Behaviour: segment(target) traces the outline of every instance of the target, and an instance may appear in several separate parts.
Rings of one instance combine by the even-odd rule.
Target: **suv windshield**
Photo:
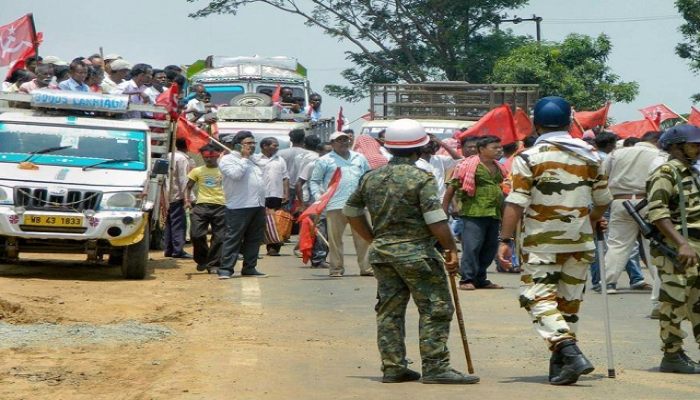
[[[145,170],[146,164],[146,135],[144,131],[121,130],[105,128],[84,128],[73,126],[46,126],[10,123],[0,123],[0,162],[11,163],[18,163],[29,159],[32,163],[40,165],[54,165],[72,167],[84,167],[94,165],[95,169]],[[116,163],[100,163],[106,159],[133,160],[128,162]]]

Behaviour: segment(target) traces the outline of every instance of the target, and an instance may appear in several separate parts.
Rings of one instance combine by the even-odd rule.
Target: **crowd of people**
[[[310,259],[312,268],[327,268],[330,277],[341,278],[346,274],[343,237],[349,223],[360,276],[376,276],[378,287],[377,321],[385,383],[417,380],[421,375],[408,369],[403,342],[403,318],[410,293],[414,298],[421,315],[421,348],[424,383],[475,383],[479,379],[451,370],[445,341],[453,311],[444,273],[458,274],[460,290],[503,289],[487,275],[495,261],[498,271],[521,273],[520,304],[531,315],[536,330],[551,351],[549,380],[554,385],[569,385],[594,369],[577,345],[578,313],[590,271],[592,291],[616,293],[622,270],[628,273],[630,290],[651,291],[651,318],[659,319],[663,352],[662,372],[700,373],[700,365],[683,353],[681,322],[687,318],[693,326],[696,341],[700,342],[700,281],[698,273],[700,185],[695,165],[700,153],[700,128],[683,125],[624,141],[602,127],[585,133],[583,140],[569,136],[571,108],[565,99],[550,96],[537,102],[534,111],[535,134],[521,142],[502,144],[499,136],[462,135],[456,148],[430,134],[415,120],[398,120],[374,137],[347,130],[333,133],[327,142],[300,129],[289,132],[291,147],[279,151],[279,142],[272,136],[257,142],[252,132],[240,131],[221,139],[226,148],[212,142],[199,149],[204,164],[196,167],[184,139],[176,139],[176,151],[166,156],[173,161],[164,256],[195,259],[196,269],[216,274],[219,279],[231,279],[241,259],[241,276],[264,276],[258,268],[261,245],[266,244],[266,256],[278,257],[287,239],[277,231],[277,211],[286,210],[297,215],[327,193],[336,170],[341,170],[340,181],[315,224],[318,234]],[[180,68],[170,65],[161,70],[142,63],[133,65],[117,55],[92,56],[65,62],[53,56],[28,60],[25,69],[15,70],[3,84],[3,92],[30,92],[38,88],[128,95],[132,103],[149,104],[172,83],[185,84]],[[652,247],[625,205],[640,208],[678,255],[674,259]],[[184,109],[195,121],[212,110],[193,102]],[[320,95],[311,99],[311,114],[320,119]],[[185,251],[188,214],[193,256]],[[593,240],[596,228],[607,231],[604,244]],[[201,88],[194,100],[207,104],[206,92]],[[597,259],[595,248],[604,245],[604,259]],[[645,278],[641,265],[648,267],[650,283]],[[601,277],[599,263],[604,263],[606,275]]]

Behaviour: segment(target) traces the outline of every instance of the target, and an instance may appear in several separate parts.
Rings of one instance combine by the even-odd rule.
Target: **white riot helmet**
[[[384,144],[385,148],[402,149],[421,147],[427,144],[431,140],[425,132],[425,128],[417,121],[410,119],[400,119],[393,122],[386,128]]]

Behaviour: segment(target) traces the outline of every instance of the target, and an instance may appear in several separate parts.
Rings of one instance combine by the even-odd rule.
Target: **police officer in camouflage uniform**
[[[660,142],[662,146],[670,155],[670,159],[655,170],[647,181],[648,218],[663,234],[667,243],[676,249],[678,256],[676,260],[672,260],[652,248],[653,263],[657,266],[661,280],[660,303],[660,334],[664,355],[660,365],[660,371],[664,372],[700,374],[700,365],[685,354],[682,347],[686,334],[680,327],[682,320],[687,318],[691,323],[696,342],[700,344],[700,283],[698,262],[700,249],[700,183],[697,171],[693,171],[693,165],[700,157],[700,128],[690,125],[680,125],[668,129],[662,136]]]
[[[523,253],[523,267],[520,286],[520,304],[531,316],[535,330],[545,341],[551,352],[549,380],[552,385],[569,385],[575,383],[581,375],[591,373],[594,368],[582,353],[577,343],[578,314],[590,264],[594,257],[593,225],[599,222],[612,199],[598,154],[586,143],[569,135],[571,108],[568,102],[561,97],[551,96],[540,99],[534,106],[534,123],[539,136],[534,146],[519,154],[514,160],[512,168],[512,190],[506,200],[498,254],[502,265],[509,268],[516,224],[522,219],[521,246]]]
[[[469,384],[479,382],[479,377],[464,374],[450,368],[447,341],[454,308],[450,297],[445,269],[450,273],[456,273],[458,266],[457,250],[438,196],[434,177],[414,165],[420,154],[420,148],[430,141],[423,127],[415,120],[401,119],[390,124],[386,130],[385,146],[394,156],[388,165],[366,173],[346,204],[344,212],[354,230],[370,243],[369,259],[378,282],[377,325],[377,340],[382,361],[383,383],[393,383],[419,380],[422,375],[407,368],[405,342],[405,313],[410,297],[414,299],[420,316],[419,339],[424,383]],[[445,262],[435,248],[435,237],[447,251]],[[371,229],[365,217],[365,206],[369,212],[372,222]]]

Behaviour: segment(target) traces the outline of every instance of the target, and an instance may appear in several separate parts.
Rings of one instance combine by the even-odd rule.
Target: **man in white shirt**
[[[260,141],[261,154],[253,155],[253,161],[263,170],[263,177],[265,184],[265,205],[267,213],[271,213],[287,204],[289,197],[289,176],[286,165],[283,159],[276,154],[278,150],[279,146],[277,139],[269,137]],[[280,256],[279,251],[283,243],[281,242],[273,242],[269,237],[266,241],[267,256]]]
[[[419,168],[434,175],[438,186],[438,195],[441,200],[443,199],[446,191],[445,181],[447,172],[453,169],[458,164],[462,157],[459,153],[431,134],[429,136],[431,141],[423,147],[421,155],[414,165]],[[437,155],[436,153],[442,147],[451,155]]]
[[[226,232],[222,252],[221,265],[218,270],[219,279],[229,279],[233,275],[235,266],[239,253],[243,255],[242,276],[264,276],[256,269],[260,245],[264,240],[265,220],[265,186],[262,169],[251,160],[256,144],[253,134],[248,131],[241,131],[222,140],[233,149],[230,153],[222,157],[218,164],[223,176],[223,186],[226,203]]]
[[[103,93],[107,94],[111,93],[117,89],[117,86],[123,82],[127,76],[131,68],[131,64],[127,61],[122,59],[118,59],[110,62],[111,70],[106,70],[106,74],[100,86]]]
[[[290,192],[289,202],[290,208],[296,196],[296,182],[299,174],[303,168],[309,161],[305,156],[309,154],[309,151],[304,148],[305,133],[303,129],[294,129],[289,132],[289,136],[291,145],[290,148],[281,150],[276,154],[285,161],[289,176]]]
[[[165,247],[164,253],[165,257],[182,258],[191,258],[193,257],[184,250],[186,239],[186,218],[184,202],[185,198],[185,192],[188,180],[187,176],[189,172],[194,166],[194,161],[186,154],[187,146],[185,139],[180,138],[176,140],[176,152],[173,154],[169,153],[165,156],[167,160],[174,160],[172,168],[173,177],[172,181],[173,185],[169,190],[169,204],[165,227],[164,239]]]
[[[117,88],[112,91],[111,94],[121,94],[129,96],[129,102],[135,104],[151,104],[151,99],[145,92],[147,88],[146,84],[150,84],[152,77],[152,67],[147,64],[140,63],[133,66],[131,70],[131,79],[123,82],[117,85]],[[137,111],[132,111],[127,113],[126,112],[128,118],[141,118],[141,112]]]

